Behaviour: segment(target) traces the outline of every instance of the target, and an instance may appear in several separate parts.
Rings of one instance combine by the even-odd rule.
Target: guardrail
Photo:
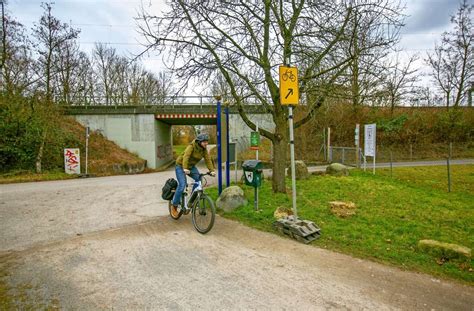
[[[110,107],[133,106],[139,107],[160,106],[174,107],[194,105],[205,106],[216,105],[216,99],[212,96],[175,96],[155,97],[139,98],[110,96],[112,97],[100,96],[95,96],[91,97],[84,97],[72,99],[68,102],[59,100],[56,101],[62,106],[81,107],[92,107],[103,106]],[[249,97],[244,100],[244,105],[261,105],[261,102],[255,97]],[[221,103],[226,106],[227,102],[225,100]],[[271,104],[270,97],[267,101]],[[229,102],[231,107],[233,102]]]
[[[87,101],[68,104],[59,102],[66,114],[124,114],[151,113],[215,113],[217,109],[217,105],[215,99],[210,96],[172,96],[162,98],[161,101],[156,100],[147,102],[146,104],[129,102],[123,103],[113,103],[104,101],[104,97],[94,97],[92,103]],[[269,112],[265,106],[257,102],[256,98],[252,101],[247,99],[244,109],[247,113],[254,114],[264,114]],[[238,111],[235,106],[229,104],[229,112],[237,115]]]

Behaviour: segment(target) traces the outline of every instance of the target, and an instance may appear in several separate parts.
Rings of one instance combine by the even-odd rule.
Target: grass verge
[[[29,171],[16,171],[0,175],[0,184],[14,183],[31,182],[42,181],[61,180],[77,178],[77,175],[72,175],[57,171],[47,171],[43,173],[39,174]]]
[[[464,165],[455,167],[456,184],[460,184],[454,192],[447,193],[444,186],[442,167],[397,168],[396,178],[389,178],[389,170],[378,170],[376,175],[353,170],[350,177],[314,176],[307,180],[297,182],[297,190],[298,214],[300,218],[314,221],[322,230],[321,238],[311,243],[312,245],[400,267],[404,269],[428,273],[438,277],[451,278],[474,285],[473,260],[448,260],[434,257],[421,251],[416,245],[420,239],[430,239],[467,246],[472,249],[474,245],[474,165]],[[276,233],[272,226],[274,221],[273,212],[279,206],[291,207],[291,196],[287,194],[272,194],[270,182],[265,182],[259,193],[259,212],[253,211],[253,187],[242,186],[249,201],[248,205],[229,213],[222,213],[224,217],[240,221],[244,224],[265,231]],[[357,207],[355,216],[347,218],[340,218],[331,212],[328,202],[336,200],[354,202]],[[216,189],[209,189],[211,196],[217,197]],[[288,186],[292,183],[287,179]]]

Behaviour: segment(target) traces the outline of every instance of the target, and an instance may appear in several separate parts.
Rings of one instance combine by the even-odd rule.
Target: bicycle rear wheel
[[[199,233],[204,234],[208,232],[212,229],[214,223],[215,217],[215,208],[214,203],[206,194],[201,194],[198,201],[193,207],[192,212],[192,221],[195,228]]]
[[[177,220],[182,216],[183,212],[183,211],[179,206],[177,210],[174,209],[171,199],[169,202],[168,200],[169,213],[172,219]]]

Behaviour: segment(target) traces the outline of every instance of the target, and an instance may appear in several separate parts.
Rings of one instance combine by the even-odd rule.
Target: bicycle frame
[[[202,182],[201,180],[202,176],[200,176],[200,180],[192,183],[191,184],[193,187],[196,183],[197,185],[195,188],[188,197],[187,199],[185,198],[187,195],[187,190],[188,184],[186,181],[185,191],[183,192],[183,196],[181,204],[183,205],[183,207],[187,209],[191,207],[189,207],[190,202],[192,206],[197,200],[199,200],[200,195],[203,191]],[[193,197],[193,202],[190,201]],[[196,193],[195,197],[192,196]]]

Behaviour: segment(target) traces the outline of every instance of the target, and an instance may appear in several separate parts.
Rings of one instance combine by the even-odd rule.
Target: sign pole
[[[356,167],[359,168],[360,168],[360,156],[359,152],[360,140],[359,138],[360,126],[359,124],[356,124],[355,135],[356,154]]]
[[[376,157],[376,153],[374,153],[373,160],[373,175],[375,175],[375,169]]]
[[[373,124],[373,175],[375,175],[375,171],[376,157],[377,150],[376,147],[376,124]]]
[[[218,168],[217,167],[218,173],[218,194],[220,195],[222,191],[222,149],[221,138],[222,140],[221,133],[221,106],[220,97],[218,97],[217,100],[217,144]]]
[[[293,109],[292,105],[289,105],[289,119],[290,141],[290,152],[291,162],[292,184],[292,199],[293,211],[295,220],[299,219],[298,218],[297,214],[296,195],[296,187],[295,168],[295,164],[294,143],[294,139],[293,118]]]
[[[288,105],[288,116],[290,140],[291,171],[292,177],[292,197],[294,220],[298,220],[296,201],[296,189],[295,166],[294,141],[293,112],[293,106],[299,105],[298,71],[296,67],[290,67],[286,65],[290,63],[289,57],[283,61],[285,61],[285,65],[279,67],[280,96],[280,105]]]
[[[291,237],[303,242],[308,243],[316,239],[320,236],[320,229],[312,222],[305,220],[298,219],[296,196],[296,175],[295,162],[294,139],[294,135],[293,108],[299,104],[298,70],[296,67],[290,67],[286,66],[290,61],[288,56],[288,62],[286,60],[284,65],[279,67],[279,97],[281,106],[288,105],[289,140],[290,144],[291,167],[292,189],[292,197],[293,215],[277,220],[274,224],[280,232],[290,235]]]
[[[88,173],[88,148],[89,136],[89,132],[90,130],[88,126],[86,128],[86,151],[85,168],[85,174],[87,177]]]
[[[255,199],[255,210],[258,211],[258,187],[254,187],[255,191],[255,195],[254,193]],[[259,147],[261,146],[258,146],[256,150],[256,160],[260,159],[259,158]],[[256,132],[258,133],[259,129],[258,126],[258,121],[256,124]],[[260,134],[256,134],[258,135]]]

